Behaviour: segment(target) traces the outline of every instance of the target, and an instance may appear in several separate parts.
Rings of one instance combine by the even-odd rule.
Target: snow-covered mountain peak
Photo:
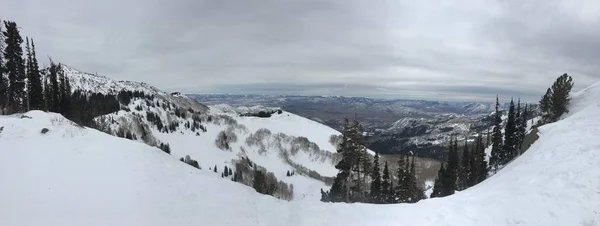
[[[126,81],[117,81],[105,76],[83,72],[64,64],[61,67],[66,77],[68,77],[73,90],[79,89],[88,91],[93,93],[114,94],[124,90],[133,91],[139,91],[151,94],[156,94],[165,95],[165,93],[154,87],[144,82]]]

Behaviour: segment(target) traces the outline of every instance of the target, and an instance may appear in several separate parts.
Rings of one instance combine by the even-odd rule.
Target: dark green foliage
[[[201,169],[198,162],[190,157],[189,155],[186,155],[184,159],[184,157],[180,158],[180,161],[185,163],[198,169]]]
[[[289,176],[287,177],[291,176],[290,171],[289,173],[289,169],[286,174],[286,176]]]
[[[373,165],[373,170],[371,176],[370,198],[371,202],[374,203],[383,203],[382,193],[382,189],[381,185],[382,183],[380,173],[379,157],[378,153],[375,154]]]
[[[228,174],[231,175],[232,175],[232,170],[230,167],[228,170]]]
[[[44,108],[44,104],[43,87],[40,74],[39,67],[36,56],[35,45],[33,39],[31,41],[31,48],[29,44],[29,39],[27,39],[27,75],[28,101],[29,109],[35,110],[39,110]]]
[[[46,98],[48,102],[48,110],[52,112],[60,112],[60,96],[59,81],[58,74],[61,66],[54,64],[51,60],[51,64],[48,70],[49,87],[47,85],[49,96]]]
[[[216,174],[217,172],[217,165],[215,165],[213,169]]]
[[[88,94],[85,93],[80,90],[76,90],[68,101],[70,104],[68,115],[70,115],[69,119],[77,123],[82,125],[89,126],[93,124],[93,119],[96,117],[119,111],[120,105],[115,95],[106,95],[98,93]],[[67,113],[59,107],[56,112],[60,112]]]
[[[487,178],[488,171],[488,167],[485,158],[485,146],[483,140],[483,136],[482,138],[481,133],[476,139],[473,145],[472,151],[469,162],[470,167],[468,176],[467,181],[467,187],[473,186],[481,182]]]
[[[557,121],[562,115],[564,113],[568,112],[567,108],[570,100],[570,92],[574,84],[571,77],[565,73],[561,76],[557,78],[552,87],[548,89],[546,93],[542,98],[540,102],[540,106],[542,113],[542,123],[549,123]]]
[[[4,74],[5,68],[4,70],[3,59],[3,55],[4,54],[0,53],[0,114],[4,115],[5,114],[6,114],[5,110],[6,106],[8,90],[7,91],[8,85],[8,81],[5,79]],[[0,49],[1,51],[4,47],[4,42],[3,38],[0,38]],[[3,34],[2,27],[0,24],[0,34]]]
[[[343,123],[343,127],[342,140],[337,151],[339,153],[342,155],[342,159],[335,166],[339,171],[334,180],[334,182],[327,196],[327,201],[332,202],[348,202],[348,189],[347,180],[350,175],[350,171],[352,166],[353,156],[354,158],[351,148],[352,142],[350,139],[350,128],[348,119],[346,118]]]
[[[272,194],[270,188],[271,187],[267,184],[266,177],[265,173],[263,171],[256,169],[255,168],[254,173],[253,187],[258,193],[265,194]]]
[[[458,144],[458,140],[459,139],[455,138],[454,143],[450,148],[448,159],[448,163],[446,169],[448,176],[448,180],[446,185],[445,186],[448,190],[448,194],[453,194],[456,189],[457,174],[460,166],[459,165]]]
[[[505,138],[503,150],[502,154],[500,157],[500,164],[504,165],[513,159],[516,155],[516,138],[517,140],[516,133],[516,116],[514,102],[511,98],[510,106],[508,113],[508,117],[507,122],[505,128]]]
[[[383,173],[382,177],[381,186],[381,193],[384,199],[383,202],[385,203],[389,203],[393,202],[392,186],[392,182],[390,176],[387,160],[384,165]]]
[[[168,143],[167,144],[163,143],[162,142],[159,146],[160,149],[166,153],[169,154],[171,153],[170,147]]]
[[[457,190],[463,190],[467,188],[468,186],[468,180],[471,175],[471,168],[470,170],[471,165],[470,160],[471,162],[471,156],[469,151],[468,144],[466,138],[465,139],[465,140],[462,153],[462,157],[460,163],[460,169],[457,180]]]
[[[444,168],[444,163],[438,172],[438,176],[434,184],[434,189],[431,197],[443,197],[454,194],[456,187],[456,175],[458,164],[457,141],[455,140],[450,142],[449,149],[449,154],[448,163]]]
[[[229,171],[227,166],[224,166],[224,168],[223,173],[225,177],[228,177],[229,175]]]
[[[46,128],[43,128],[41,131],[42,134],[44,134],[48,132],[50,130]]]
[[[492,148],[490,160],[490,169],[494,171],[500,166],[502,162],[502,158],[504,157],[503,140],[503,135],[501,129],[501,125],[502,121],[501,117],[501,113],[499,110],[499,102],[497,96],[496,100],[496,104],[494,118],[494,125],[492,135]]]
[[[8,86],[7,88],[8,92],[7,96],[8,110],[10,112],[21,112],[26,110],[23,102],[26,98],[25,87],[26,86],[25,81],[26,77],[25,70],[25,63],[23,57],[23,51],[21,47],[23,40],[19,33],[19,31],[16,23],[11,21],[4,21],[5,29],[2,34],[4,35],[6,47],[4,49],[4,61],[5,59],[4,71],[8,76]]]
[[[443,178],[447,175],[445,175],[445,167],[443,162],[442,164],[439,170],[438,169],[438,174],[434,183],[433,192],[432,190],[431,198],[436,197],[443,197],[442,194],[444,190]]]

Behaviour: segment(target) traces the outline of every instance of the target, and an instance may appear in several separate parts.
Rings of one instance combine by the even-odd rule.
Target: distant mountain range
[[[285,110],[327,125],[341,131],[341,122],[344,117],[355,118],[365,126],[370,137],[370,149],[382,153],[404,153],[413,152],[420,156],[437,158],[444,155],[444,144],[451,136],[456,136],[460,139],[471,138],[480,133],[485,133],[490,128],[492,121],[490,116],[495,108],[495,103],[485,102],[457,102],[395,99],[378,99],[359,97],[327,96],[297,96],[275,95],[241,95],[219,94],[191,94],[190,97],[200,102],[208,105],[225,104],[238,107],[259,105],[267,107],[279,107]],[[502,103],[500,107],[502,111],[508,109],[509,103]]]

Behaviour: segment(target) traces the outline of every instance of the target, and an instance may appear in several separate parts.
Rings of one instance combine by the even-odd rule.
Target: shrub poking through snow
[[[201,167],[200,167],[198,162],[190,157],[191,156],[187,155],[184,157],[180,158],[180,161],[185,163],[198,169],[201,169]]]
[[[45,133],[49,132],[49,129],[45,128],[44,127],[41,131],[42,134],[47,134]]]

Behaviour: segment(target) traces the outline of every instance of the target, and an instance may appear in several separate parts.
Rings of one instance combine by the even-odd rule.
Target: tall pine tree
[[[44,109],[44,100],[43,87],[41,79],[41,75],[39,69],[39,67],[36,55],[35,45],[33,39],[31,39],[31,48],[28,41],[28,67],[27,71],[28,97],[28,104],[30,110],[39,110]]]
[[[389,203],[393,202],[392,199],[393,195],[392,194],[392,185],[389,170],[387,160],[384,165],[381,187],[382,194],[384,198],[384,203]]]
[[[49,107],[49,111],[59,113],[60,111],[60,105],[61,99],[60,92],[61,94],[59,83],[59,75],[60,65],[55,64],[51,59],[50,62],[50,66],[48,70],[48,78],[49,82],[48,91],[49,95],[47,99]]]
[[[463,148],[461,161],[460,168],[460,174],[458,182],[457,190],[463,190],[467,188],[468,186],[468,180],[471,174],[470,163],[471,158],[468,147],[468,143],[466,137],[465,138],[464,146]]]
[[[378,153],[376,153],[374,158],[372,174],[371,175],[371,181],[372,179],[370,190],[370,199],[372,203],[382,203],[381,186],[381,179],[380,170],[379,157]]]
[[[503,136],[501,128],[502,119],[501,118],[501,113],[499,110],[499,101],[497,95],[496,102],[494,118],[494,125],[492,133],[492,149],[490,159],[490,167],[494,172],[498,168],[501,163],[501,160],[503,156]]]
[[[446,169],[448,177],[447,180],[447,185],[444,186],[449,190],[446,191],[450,194],[454,194],[455,190],[456,190],[457,174],[459,168],[458,147],[458,140],[456,137],[454,140],[454,144],[452,144],[450,150],[448,160],[448,164]]]
[[[19,31],[16,23],[11,21],[3,21],[6,29],[3,33],[5,37],[6,46],[4,50],[4,57],[6,62],[5,67],[6,74],[8,75],[8,94],[7,96],[8,108],[10,112],[21,112],[25,110],[24,101],[26,97],[25,92],[25,63],[23,57],[23,51],[21,47],[23,40],[19,33]]]
[[[516,124],[515,109],[514,102],[511,98],[508,114],[507,121],[505,128],[505,140],[503,153],[500,159],[500,164],[504,165],[511,161],[516,155],[516,133],[515,135],[516,129]]]
[[[352,147],[349,121],[346,117],[343,122],[343,126],[342,139],[340,144],[338,147],[337,152],[341,154],[342,158],[335,166],[339,171],[334,179],[334,181],[330,190],[327,194],[328,197],[322,198],[330,202],[349,202],[348,198],[349,194],[348,189],[348,182],[350,175],[350,171],[352,168],[353,154],[351,149]]]
[[[7,95],[8,81],[5,79],[4,74],[3,54],[4,46],[4,40],[3,35],[0,35],[0,114],[4,115],[5,114],[6,114],[5,110],[7,103],[7,99],[8,101]],[[2,27],[1,25],[0,28],[0,34],[3,34]]]

